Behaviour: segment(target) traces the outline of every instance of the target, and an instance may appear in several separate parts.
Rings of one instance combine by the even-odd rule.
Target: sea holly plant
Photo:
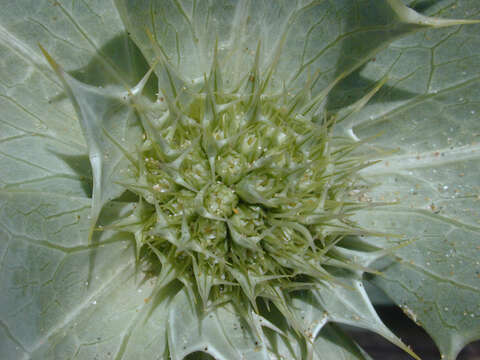
[[[472,1],[411,1],[389,0],[296,1],[267,0],[35,1],[20,1],[4,3],[0,15],[1,76],[0,169],[0,350],[6,359],[179,359],[209,355],[216,359],[367,359],[371,358],[339,325],[349,325],[379,334],[414,358],[420,357],[381,321],[364,286],[368,282],[383,290],[409,317],[429,333],[445,359],[454,359],[465,345],[480,338],[480,146],[479,24],[480,5]]]

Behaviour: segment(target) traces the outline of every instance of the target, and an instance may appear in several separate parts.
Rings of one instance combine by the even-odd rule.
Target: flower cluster
[[[255,310],[257,296],[279,301],[279,290],[303,289],[305,285],[332,278],[328,267],[356,268],[334,248],[346,236],[362,232],[348,218],[359,204],[345,198],[355,185],[356,172],[368,164],[361,159],[349,155],[355,147],[345,139],[333,138],[331,131],[334,119],[312,117],[305,109],[309,102],[305,91],[292,98],[285,94],[271,95],[262,92],[267,88],[269,77],[261,75],[254,69],[244,77],[243,83],[234,90],[224,89],[218,78],[218,69],[212,69],[212,75],[197,89],[183,87],[174,99],[161,97],[152,108],[142,110],[145,132],[144,140],[134,167],[137,176],[133,182],[124,185],[142,198],[143,226],[141,232],[136,233],[138,247],[145,247],[156,255],[164,270],[175,274],[167,279],[179,279],[191,290],[199,295],[205,307],[229,300],[240,301],[248,300]]]

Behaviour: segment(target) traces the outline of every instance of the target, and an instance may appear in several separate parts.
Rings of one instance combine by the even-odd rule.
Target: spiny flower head
[[[132,166],[136,177],[123,185],[140,197],[143,217],[141,232],[136,231],[138,254],[142,247],[154,254],[161,265],[200,297],[205,307],[230,300],[248,303],[257,311],[257,297],[267,298],[275,302],[281,301],[280,291],[302,289],[306,284],[333,279],[327,267],[359,270],[356,265],[336,251],[335,247],[345,236],[363,233],[349,218],[358,203],[349,201],[347,196],[357,184],[356,172],[368,164],[361,158],[348,155],[356,147],[344,139],[333,137],[331,131],[335,118],[315,117],[300,109],[310,106],[306,90],[294,97],[284,94],[265,94],[271,73],[259,73],[257,63],[233,89],[223,86],[219,66],[214,60],[211,74],[204,76],[203,86],[196,88],[183,86],[173,99],[163,94],[152,108],[141,108],[145,125],[144,140]]]

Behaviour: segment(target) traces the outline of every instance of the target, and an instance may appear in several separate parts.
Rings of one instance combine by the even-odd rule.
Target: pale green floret
[[[196,228],[193,230],[202,245],[206,247],[213,247],[217,245],[217,243],[222,242],[226,239],[227,235],[227,231],[225,223],[211,220],[201,217],[196,223]]]
[[[247,164],[245,158],[237,153],[232,151],[228,155],[224,157],[220,156],[217,157],[216,168],[216,172],[220,177],[222,182],[228,185],[231,185],[239,180],[244,173],[246,169]]]
[[[212,185],[208,186],[207,191],[205,198],[205,207],[209,213],[213,214],[219,217],[225,218],[231,215],[238,203],[238,198],[234,191],[228,187],[220,183],[217,183]]]

